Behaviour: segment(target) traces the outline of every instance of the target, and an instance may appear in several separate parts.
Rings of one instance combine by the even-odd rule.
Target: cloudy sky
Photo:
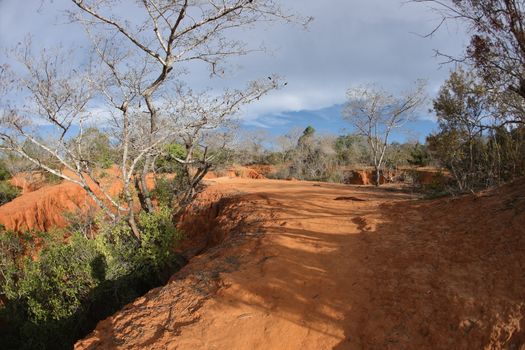
[[[444,27],[431,38],[424,38],[420,35],[429,33],[439,21],[439,17],[421,4],[408,3],[404,0],[282,0],[284,6],[302,14],[315,18],[306,31],[301,26],[277,25],[257,28],[242,33],[242,39],[256,47],[262,43],[271,50],[267,53],[257,53],[236,59],[232,63],[231,73],[226,79],[210,81],[207,71],[196,69],[188,79],[191,84],[198,87],[243,86],[246,81],[275,73],[284,77],[289,84],[283,89],[275,92],[245,109],[242,116],[244,126],[248,128],[266,128],[272,133],[281,133],[293,127],[301,127],[311,124],[322,132],[341,133],[348,127],[340,116],[341,105],[345,102],[345,92],[349,87],[375,82],[394,92],[405,90],[418,78],[428,79],[428,94],[433,97],[452,67],[439,65],[443,59],[434,56],[434,48],[450,54],[459,54],[463,49],[466,40],[462,29],[454,25]],[[41,0],[0,0],[0,45],[3,49],[15,45],[29,33],[34,37],[33,41],[43,46],[53,46],[60,40],[66,44],[83,45],[85,35],[77,26],[63,23],[60,11],[67,2],[55,0],[50,6],[41,7]],[[420,117],[421,121],[412,125],[413,135],[422,138],[435,127],[430,114],[422,110]]]

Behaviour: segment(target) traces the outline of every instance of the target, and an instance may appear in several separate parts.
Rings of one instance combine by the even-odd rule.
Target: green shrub
[[[37,263],[26,259],[24,270],[24,275],[19,282],[19,298],[22,298],[27,306],[29,320],[37,324],[54,320],[60,320],[69,318],[76,314],[83,306],[91,291],[104,280],[104,268],[100,266],[103,261],[103,257],[97,250],[93,241],[87,240],[78,235],[73,235],[68,244],[56,243],[44,248]],[[93,268],[97,264],[97,271]]]
[[[62,178],[56,175],[50,173],[46,173],[45,176],[45,183],[53,185],[61,183],[63,180]]]
[[[107,131],[93,127],[89,127],[83,130],[82,137],[78,137],[74,138],[70,141],[72,146],[81,148],[84,159],[88,160],[94,167],[106,169],[110,168],[115,163],[118,158],[117,153],[111,142],[110,136],[108,136]]]
[[[40,235],[34,233],[21,235],[10,232],[0,232],[0,297],[4,305],[0,312],[0,320],[8,326],[0,328],[0,343],[3,349],[69,349],[75,341],[90,332],[98,321],[105,318],[147,291],[164,283],[170,275],[184,264],[173,252],[173,246],[181,237],[171,219],[171,211],[162,206],[156,213],[142,213],[138,214],[138,224],[142,234],[140,242],[135,239],[128,225],[123,221],[116,223],[99,223],[100,230],[96,238],[91,240],[77,233],[65,240],[63,233]],[[43,246],[36,259],[29,258],[35,251],[36,242]]]
[[[27,235],[23,236],[13,233],[4,233],[1,238],[2,260],[0,268],[2,275],[0,290],[3,298],[6,302],[1,317],[6,320],[9,327],[1,330],[0,341],[8,348],[30,349],[65,348],[75,340],[78,333],[74,331],[88,308],[92,292],[104,279],[104,257],[96,250],[95,242],[87,240],[78,235],[73,235],[66,244],[62,240],[63,234],[57,233],[53,239],[47,238],[38,258],[34,260],[28,256],[34,249],[34,238]]]
[[[269,152],[268,154],[264,156],[264,158],[262,162],[263,164],[274,165],[278,165],[282,164],[285,160],[286,155],[285,152]]]
[[[11,178],[11,175],[8,169],[4,160],[0,160],[0,181],[4,181],[7,180]]]
[[[427,166],[430,164],[431,158],[426,146],[418,143],[416,143],[410,152],[409,159],[408,157],[407,161],[410,165],[419,166],[424,167],[422,166]]]
[[[0,181],[0,205],[2,205],[11,201],[20,195],[20,190],[16,187],[11,185],[9,182],[5,181]]]
[[[157,159],[156,163],[157,171],[163,173],[176,173],[181,166],[174,158],[184,159],[187,155],[187,151],[183,145],[177,143],[173,143],[166,146],[162,155]]]
[[[160,206],[171,207],[173,203],[174,196],[176,189],[176,182],[174,179],[170,179],[164,176],[162,176],[156,180],[155,187],[152,192],[152,197],[156,199]]]
[[[131,230],[125,222],[105,227],[96,238],[97,245],[107,259],[107,279],[116,280],[124,276],[133,275],[133,277],[148,280],[157,278],[164,269],[171,267],[173,255],[171,247],[181,239],[181,235],[173,223],[171,217],[171,211],[166,207],[161,207],[154,213],[140,212],[138,223],[141,233],[141,242],[137,241],[132,234]]]

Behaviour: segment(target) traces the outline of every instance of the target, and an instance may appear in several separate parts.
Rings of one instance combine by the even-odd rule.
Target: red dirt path
[[[413,201],[409,195],[385,189],[297,182],[221,178],[216,180],[199,199],[210,236],[203,235],[202,227],[187,225],[188,239],[204,239],[209,250],[194,258],[165,286],[151,291],[111,317],[99,323],[95,331],[76,345],[76,349],[524,349],[525,335],[525,180],[475,196],[427,201]],[[221,195],[227,198],[212,205]]]

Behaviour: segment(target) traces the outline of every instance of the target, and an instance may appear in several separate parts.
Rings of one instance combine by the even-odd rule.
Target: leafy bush
[[[78,334],[75,328],[79,323],[89,306],[89,301],[93,291],[104,279],[103,257],[97,250],[93,241],[89,241],[77,235],[73,235],[65,245],[59,238],[63,235],[56,234],[54,239],[47,239],[38,259],[34,260],[29,257],[35,241],[33,237],[19,235],[15,233],[4,233],[1,238],[2,260],[0,268],[2,275],[0,291],[5,302],[5,308],[2,312],[2,318],[6,320],[8,325],[0,334],[0,342],[8,348],[31,349],[61,348],[73,342]]]
[[[112,144],[110,138],[107,133],[102,130],[93,127],[89,127],[83,131],[81,138],[74,138],[69,142],[73,145],[77,145],[79,142],[82,149],[84,159],[88,160],[96,166],[104,169],[108,169],[115,163],[118,158],[116,154],[116,151]]]
[[[413,149],[411,150],[409,158],[407,160],[410,165],[419,166],[426,166],[430,164],[430,162],[431,158],[426,146],[418,143],[416,143],[413,147]]]
[[[337,137],[334,143],[334,149],[336,152],[338,161],[343,165],[362,164],[368,164],[370,160],[368,146],[366,140],[363,136],[351,134],[346,135]]]
[[[279,165],[283,163],[286,159],[286,155],[285,152],[269,152],[269,153],[265,155],[262,161],[262,164],[275,165]]]
[[[138,222],[141,233],[141,239],[139,243],[133,236],[131,230],[125,222],[121,222],[115,225],[107,226],[97,236],[96,241],[100,251],[102,251],[107,261],[107,279],[116,280],[122,277],[131,275],[135,278],[147,280],[159,278],[164,269],[173,265],[172,247],[183,237],[172,222],[171,211],[166,207],[161,207],[154,213],[140,213]]]
[[[87,240],[78,235],[72,235],[69,244],[55,243],[43,249],[39,259],[36,263],[26,260],[23,270],[24,275],[19,282],[18,298],[23,300],[27,306],[28,318],[33,322],[37,324],[54,320],[66,319],[74,315],[85,303],[92,289],[98,286],[104,278],[103,258],[96,248],[93,241]],[[96,270],[93,265],[97,265]]]
[[[0,181],[4,181],[10,179],[11,177],[11,175],[6,164],[4,160],[0,160]]]
[[[158,201],[159,205],[167,207],[171,207],[173,201],[177,183],[174,179],[170,179],[164,176],[162,176],[156,180],[155,187],[152,192],[152,197]]]
[[[62,232],[44,236],[33,234],[21,235],[4,231],[0,236],[0,296],[4,306],[0,311],[0,318],[8,326],[0,328],[0,343],[3,349],[68,349],[78,339],[89,333],[99,320],[105,318],[147,291],[165,282],[183,263],[173,252],[173,246],[181,237],[171,219],[171,212],[165,207],[152,214],[142,213],[138,214],[138,223],[142,233],[141,240],[136,240],[125,222],[101,224],[98,236],[92,241],[77,233],[65,240]],[[43,246],[36,260],[30,257],[38,244]],[[34,237],[45,237],[39,240]]]
[[[20,190],[16,187],[11,185],[9,182],[5,181],[0,181],[0,205],[2,205],[11,201],[20,195]]]
[[[45,176],[45,181],[47,184],[54,185],[61,183],[63,180],[62,178],[56,175],[50,173],[46,173]]]
[[[303,131],[303,135],[299,139],[297,145],[290,153],[290,160],[286,168],[282,168],[273,175],[274,178],[294,178],[302,180],[339,182],[342,178],[336,152],[334,149],[334,140],[331,138],[316,138],[314,134],[316,130],[309,126]]]
[[[171,143],[164,148],[164,153],[156,160],[157,171],[163,173],[174,173],[178,171],[181,167],[179,163],[175,160],[176,158],[183,159],[185,158],[187,153],[185,148],[183,145],[176,143]]]

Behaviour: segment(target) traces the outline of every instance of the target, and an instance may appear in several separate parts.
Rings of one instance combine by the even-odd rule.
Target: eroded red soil
[[[195,257],[165,286],[151,291],[113,316],[101,322],[92,334],[76,344],[76,349],[523,349],[525,338],[525,236],[525,180],[475,196],[427,201],[415,200],[408,195],[391,189],[321,184],[303,182],[220,178],[215,180],[197,202],[201,209],[200,219],[187,221],[186,231],[189,241],[199,242],[196,247],[205,252]]]
[[[68,214],[75,215],[85,215],[91,209],[98,210],[95,203],[81,186],[67,181],[57,184],[47,184],[42,177],[28,177],[25,173],[11,179],[12,184],[22,189],[22,195],[12,201],[0,206],[0,222],[5,228],[16,231],[34,230],[39,231],[47,231],[53,228],[62,228],[68,225]],[[102,198],[101,189],[112,196],[117,196],[122,190],[122,183],[119,170],[116,166],[112,168],[98,171],[104,172],[99,185],[92,182],[88,182],[89,187]],[[153,176],[148,176],[147,183],[150,188],[154,187]],[[64,172],[69,176],[75,179],[76,175],[69,171]]]

